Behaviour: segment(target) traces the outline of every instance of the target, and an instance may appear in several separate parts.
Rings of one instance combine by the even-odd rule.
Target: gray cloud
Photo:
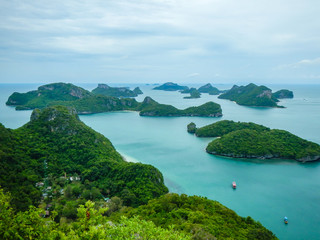
[[[320,2],[316,0],[285,0],[281,1],[269,0],[254,1],[250,0],[201,0],[197,1],[185,0],[142,0],[138,1],[120,0],[101,1],[97,0],[42,1],[0,0],[1,5],[0,14],[0,72],[1,81],[41,81],[48,74],[47,80],[71,77],[69,81],[99,81],[103,79],[113,81],[129,81],[133,78],[142,81],[163,81],[174,79],[178,82],[187,80],[186,76],[191,72],[198,73],[205,83],[212,78],[223,81],[243,81],[251,76],[257,79],[268,78],[271,82],[274,77],[285,80],[307,76],[318,76],[320,72],[317,68],[301,69],[298,74],[290,71],[290,62],[296,62],[295,66],[307,65],[316,60],[320,53],[320,18],[317,11],[320,7]],[[45,73],[34,74],[37,70],[46,69]],[[50,67],[63,69],[60,71],[50,71]],[[12,70],[13,66],[21,69],[20,73]],[[129,72],[133,75],[129,80],[125,72]],[[218,71],[220,76],[214,76]],[[27,71],[26,66],[32,69]],[[76,72],[75,65],[79,67]],[[89,80],[86,76],[92,76]],[[59,63],[63,63],[63,68]]]

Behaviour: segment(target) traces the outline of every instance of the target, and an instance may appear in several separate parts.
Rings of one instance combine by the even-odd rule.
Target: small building
[[[42,182],[37,182],[36,185],[36,187],[40,187],[44,186],[44,183]]]

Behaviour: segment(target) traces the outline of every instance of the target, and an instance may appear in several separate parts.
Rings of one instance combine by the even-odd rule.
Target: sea
[[[209,101],[213,101],[221,105],[224,116],[220,118],[200,117],[141,117],[137,112],[129,111],[103,113],[87,115],[81,115],[80,119],[86,124],[110,139],[116,149],[124,156],[127,161],[139,162],[152,165],[158,168],[163,174],[166,184],[171,192],[202,196],[218,201],[243,217],[250,216],[260,222],[280,239],[309,239],[320,239],[320,162],[302,163],[292,160],[281,160],[237,159],[214,156],[205,152],[206,145],[214,138],[198,138],[187,132],[187,125],[192,121],[199,127],[222,120],[229,120],[258,123],[271,128],[286,130],[300,137],[320,144],[320,85],[266,85],[273,90],[288,89],[294,91],[294,98],[281,100],[279,104],[286,108],[272,108],[250,107],[241,106],[231,101],[219,99],[215,96],[202,94],[200,99],[183,99],[185,95],[178,92],[171,92],[152,90],[155,85],[141,84],[108,84],[112,86],[127,86],[132,88],[138,86],[145,93],[135,98],[141,102],[147,95],[160,103],[169,104],[181,109],[192,106],[197,106]],[[8,128],[15,129],[28,122],[32,111],[17,111],[12,107],[6,106],[5,102],[13,92],[25,92],[36,89],[43,84],[0,84],[0,122]],[[97,84],[75,84],[89,90],[95,88]],[[233,85],[221,84],[212,84],[220,89],[230,89]],[[237,184],[237,189],[233,189],[231,184],[235,180]],[[185,84],[190,87],[199,87],[199,84]],[[284,224],[283,220],[286,215],[290,223]]]

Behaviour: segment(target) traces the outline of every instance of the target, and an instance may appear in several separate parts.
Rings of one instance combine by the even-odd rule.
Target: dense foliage
[[[294,96],[292,91],[285,89],[281,89],[283,90],[280,90],[272,94],[273,97],[279,99],[289,98],[293,98]]]
[[[191,233],[193,239],[273,239],[277,239],[272,232],[263,227],[260,223],[255,221],[250,217],[244,218],[239,216],[233,211],[220,204],[219,202],[196,196],[179,195],[172,193],[160,197],[160,198],[152,200],[146,205],[141,206],[135,209],[128,209],[124,216],[131,217],[138,215],[142,219],[154,222],[156,225],[165,228],[169,228],[172,224],[174,230],[183,231],[186,233]],[[114,218],[116,219],[117,215],[115,213]]]
[[[195,132],[196,136],[201,137],[219,137],[233,131],[244,129],[250,129],[259,131],[268,130],[270,129],[267,127],[250,122],[235,122],[231,120],[222,120],[205,126],[200,128],[197,128]]]
[[[42,195],[39,188],[35,187],[36,183],[42,181],[52,188],[49,194],[60,189],[53,189],[53,183],[58,182],[66,176],[81,176],[81,181],[86,187],[82,189],[98,193],[98,198],[117,196],[121,197],[127,205],[137,206],[168,191],[163,182],[162,174],[155,168],[149,165],[130,163],[125,162],[107,138],[88,127],[79,120],[73,109],[57,106],[40,110],[36,109],[32,114],[30,122],[16,130],[8,130],[1,125],[0,166],[0,185],[6,190],[12,193],[14,205],[19,209],[25,209],[31,204],[37,205]],[[65,184],[55,184],[60,188],[67,188]]]
[[[175,83],[169,82],[166,83],[161,85],[157,87],[153,88],[153,90],[158,90],[171,91],[175,91],[187,89],[189,88],[185,86],[181,86]]]
[[[314,161],[320,159],[320,146],[317,144],[303,139],[283,130],[270,129],[264,126],[252,123],[236,122],[224,120],[194,130],[197,137],[219,137],[208,144],[206,149],[208,153],[225,156],[239,158],[273,158],[294,159],[300,161]],[[190,131],[197,127],[192,122],[188,126],[188,131]]]
[[[56,105],[69,106],[75,108],[78,114],[86,114],[106,112],[114,111],[129,110],[135,110],[139,105],[139,104],[135,99],[131,98],[118,98],[109,96],[97,95],[95,96],[91,96],[73,101],[54,101],[47,105],[52,106]]]
[[[274,130],[259,131],[247,129],[243,129],[224,135],[220,138],[213,141],[207,146],[207,152],[214,154],[234,157],[247,158],[273,158],[294,159],[300,161],[311,161],[320,159],[320,146],[317,144],[300,138],[286,131],[273,129]]]
[[[2,189],[0,189],[0,238],[5,240],[22,239],[39,239],[44,240],[63,239],[67,240],[100,239],[159,239],[161,240],[192,239],[188,234],[174,230],[171,226],[168,230],[155,226],[154,222],[137,219],[137,217],[129,218],[122,217],[118,223],[110,222],[104,214],[108,208],[100,208],[90,201],[79,206],[76,212],[77,218],[71,223],[63,223],[57,224],[54,220],[55,213],[52,214],[51,218],[43,218],[45,212],[41,209],[30,207],[28,211],[16,213],[11,207],[10,202],[10,195],[4,194]]]
[[[246,86],[240,86],[240,87],[235,85],[228,91],[220,95],[218,98],[223,99],[228,99],[235,102],[240,105],[251,106],[273,107],[277,107],[277,103],[276,103],[278,100],[272,96],[272,90],[264,86],[258,86],[252,83]]]
[[[199,88],[198,91],[201,93],[209,93],[209,95],[219,95],[221,92],[218,88],[214,87],[209,83]]]
[[[142,94],[141,90],[139,88],[135,88],[133,91],[125,87],[111,87],[105,84],[98,84],[98,87],[92,90],[92,93],[96,95],[103,95],[115,97],[135,97],[139,95],[137,94]]]

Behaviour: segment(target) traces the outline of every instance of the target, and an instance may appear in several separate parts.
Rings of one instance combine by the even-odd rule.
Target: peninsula
[[[303,139],[284,130],[270,129],[264,126],[253,123],[234,122],[232,121],[224,120],[206,126],[198,129],[194,124],[189,124],[188,127],[189,132],[195,132],[195,135],[201,137],[219,137],[208,144],[206,151],[211,154],[237,158],[249,158],[272,159],[293,159],[302,162],[307,162],[320,160],[320,145]]]

